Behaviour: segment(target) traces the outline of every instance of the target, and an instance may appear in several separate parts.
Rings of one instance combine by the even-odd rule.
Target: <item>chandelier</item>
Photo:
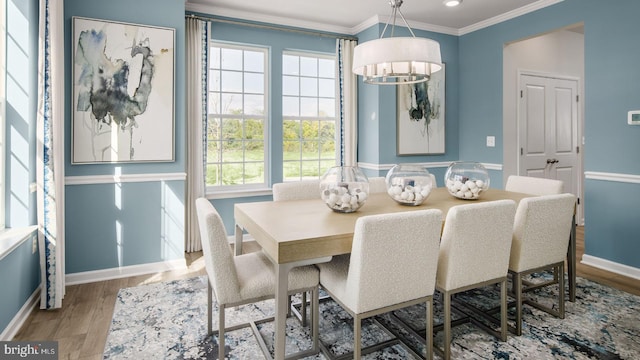
[[[356,74],[362,76],[365,83],[374,84],[390,84],[388,85],[417,83],[427,81],[432,73],[439,71],[442,67],[440,48],[439,42],[429,39],[416,37],[400,10],[403,0],[389,0],[393,12],[387,21],[380,38],[362,43],[355,47],[352,71]],[[398,13],[412,36],[408,37],[393,37],[396,20]],[[392,18],[391,37],[384,38],[385,33]]]

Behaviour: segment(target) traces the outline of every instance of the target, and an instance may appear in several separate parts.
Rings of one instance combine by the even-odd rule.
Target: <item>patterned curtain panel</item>
[[[60,309],[65,292],[64,225],[64,53],[64,2],[60,0],[40,0],[39,49],[39,75],[38,91],[39,105],[37,119],[37,210],[42,288],[40,305],[42,309]]]
[[[353,40],[337,39],[337,48],[338,60],[337,64],[339,77],[339,105],[340,125],[341,147],[341,165],[349,166],[353,166],[357,165],[357,77],[352,73],[353,52],[357,42]]]
[[[195,206],[195,199],[205,196],[206,145],[207,88],[208,60],[207,62],[209,23],[192,17],[186,17],[186,56],[187,72],[186,87],[188,148],[187,153],[188,166],[187,171],[187,225],[185,249],[188,253],[202,250]]]

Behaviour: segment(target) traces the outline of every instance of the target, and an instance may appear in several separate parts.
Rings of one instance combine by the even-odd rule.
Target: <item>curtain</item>
[[[338,83],[339,89],[339,100],[338,104],[339,108],[340,124],[341,152],[341,165],[346,166],[353,166],[357,165],[357,123],[358,119],[357,108],[357,80],[356,75],[352,72],[353,52],[357,42],[353,40],[337,39],[338,69],[339,79]]]
[[[64,77],[64,11],[63,0],[40,0],[39,47],[37,137],[37,176],[37,208],[38,236],[40,255],[41,279],[42,283],[40,305],[41,309],[52,309],[61,308],[65,292],[64,191]]]
[[[195,202],[197,198],[205,196],[206,142],[207,88],[207,62],[209,26],[207,22],[194,18],[186,18],[186,25],[186,95],[187,117],[187,195],[186,218],[187,227],[185,248],[187,252],[194,252],[202,249],[196,213]]]

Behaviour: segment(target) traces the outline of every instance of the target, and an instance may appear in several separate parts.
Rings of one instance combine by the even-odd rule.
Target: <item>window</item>
[[[311,178],[318,178],[329,168],[335,165],[338,157],[336,142],[336,83],[335,56],[328,56],[304,53],[284,52],[283,57],[283,92],[282,97],[283,119],[283,181],[293,181]]]
[[[209,53],[209,90],[208,97],[206,183],[219,189],[229,186],[266,187],[268,176],[268,155],[266,138],[268,126],[267,109],[267,50],[263,48],[213,43]]]
[[[5,228],[5,154],[5,133],[6,121],[5,117],[6,101],[6,39],[7,34],[6,29],[6,3],[4,0],[0,0],[0,232]]]

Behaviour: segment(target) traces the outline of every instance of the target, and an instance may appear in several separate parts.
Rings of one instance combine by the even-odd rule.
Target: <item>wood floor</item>
[[[68,286],[62,309],[52,311],[34,310],[13,340],[19,341],[38,340],[57,340],[59,344],[59,359],[102,359],[103,352],[117,294],[119,289],[150,283],[190,277],[205,274],[204,263],[200,253],[187,254],[188,269],[78,285]],[[636,280],[584,265],[579,262],[584,252],[584,227],[577,227],[577,275],[599,283],[623,290],[640,296],[640,280]],[[252,251],[252,247],[248,244],[243,248],[247,251]]]

